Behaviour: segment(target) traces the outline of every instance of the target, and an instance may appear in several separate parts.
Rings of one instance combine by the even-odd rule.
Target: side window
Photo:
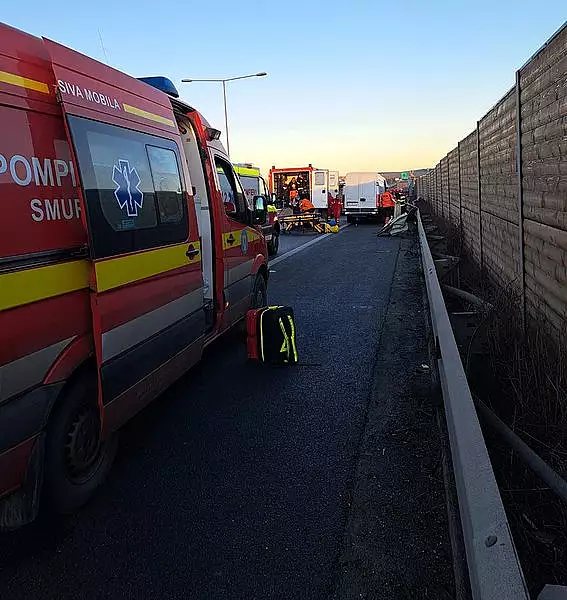
[[[325,173],[320,171],[316,172],[315,173],[315,179],[314,184],[317,186],[321,186],[325,185]]]
[[[171,150],[160,147],[152,146],[147,146],[147,149],[157,202],[160,223],[179,223],[183,218],[183,201],[181,181],[179,171],[176,154]]]
[[[154,191],[145,145],[141,141],[134,138],[122,137],[97,131],[87,131],[86,135],[90,156],[90,160],[95,181],[89,181],[85,177],[85,188],[98,190],[100,206],[107,221],[114,231],[127,231],[158,226],[155,204],[153,197]],[[79,156],[81,175],[83,162]]]
[[[95,259],[184,242],[188,236],[187,206],[184,200],[184,187],[179,168],[179,151],[174,141],[71,115],[68,119],[72,139],[75,147],[80,177],[87,209],[91,253]]]
[[[220,186],[220,189],[224,205],[225,204],[234,204],[236,209],[236,191],[230,181],[228,177],[222,167],[217,164],[217,174]]]
[[[230,203],[235,206],[236,212],[230,214],[231,217],[243,223],[248,224],[249,218],[245,197],[243,189],[230,164],[226,161],[218,157],[215,157],[215,164],[220,190],[225,207]]]

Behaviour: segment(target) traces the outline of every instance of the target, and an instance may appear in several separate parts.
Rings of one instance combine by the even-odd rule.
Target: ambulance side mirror
[[[267,214],[267,199],[263,196],[254,196],[253,200],[254,212],[254,224],[261,224],[265,223]]]

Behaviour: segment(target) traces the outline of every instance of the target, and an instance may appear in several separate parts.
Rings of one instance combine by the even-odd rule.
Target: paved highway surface
[[[442,482],[439,473],[439,445],[426,375],[416,375],[415,366],[427,359],[422,289],[415,239],[376,238],[375,227],[361,226],[343,230],[272,266],[269,301],[293,306],[296,314],[301,365],[293,369],[270,369],[246,362],[245,347],[233,333],[210,349],[202,363],[124,428],[118,459],[108,481],[97,497],[73,517],[52,521],[45,516],[32,526],[0,538],[0,596],[1,600],[40,598],[179,598],[200,599],[447,598],[451,579]]]

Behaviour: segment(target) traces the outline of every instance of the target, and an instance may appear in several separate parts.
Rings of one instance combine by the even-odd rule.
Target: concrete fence
[[[476,125],[475,129],[452,150],[428,173],[417,180],[418,194],[428,202],[435,214],[459,229],[463,251],[480,269],[483,277],[495,286],[513,288],[521,299],[522,317],[543,319],[556,334],[563,333],[567,324],[567,22],[516,74],[516,84]]]

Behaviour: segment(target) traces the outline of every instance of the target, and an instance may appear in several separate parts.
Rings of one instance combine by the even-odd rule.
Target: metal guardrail
[[[529,600],[528,592],[479,422],[444,301],[433,258],[427,240],[420,214],[418,209],[417,214],[419,240],[432,324],[437,350],[437,362],[444,404],[457,491],[462,528],[472,595],[475,600]]]

